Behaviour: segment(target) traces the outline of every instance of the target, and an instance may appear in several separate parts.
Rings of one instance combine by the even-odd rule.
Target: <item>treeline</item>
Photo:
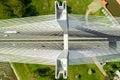
[[[31,4],[32,1],[30,0],[0,0],[0,19],[13,18],[20,17],[35,16],[40,14],[36,11],[36,8],[32,5]]]
[[[120,70],[120,62],[111,62],[109,63],[105,63],[107,64],[103,67],[106,72],[109,76],[110,77],[114,77],[115,74],[114,73],[118,70]]]

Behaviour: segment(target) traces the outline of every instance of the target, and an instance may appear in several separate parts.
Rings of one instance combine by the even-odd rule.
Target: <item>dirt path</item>
[[[98,62],[95,62],[96,65],[103,75],[106,77],[108,76],[104,70],[102,65]]]
[[[85,14],[86,20],[87,22],[88,20],[88,16],[90,13],[94,13],[98,11],[98,10],[102,8],[102,1],[100,0],[94,0],[93,2],[88,5],[88,9],[86,11],[86,16]]]
[[[116,0],[118,3],[120,6],[120,0]]]
[[[10,63],[10,65],[17,78],[17,80],[21,80],[20,79],[13,65]]]

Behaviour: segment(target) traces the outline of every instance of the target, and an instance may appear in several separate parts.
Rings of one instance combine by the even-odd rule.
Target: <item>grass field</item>
[[[37,11],[38,11],[40,15],[52,14],[55,13],[54,10],[54,0],[32,0],[32,5],[34,5],[35,6]]]
[[[88,64],[84,65],[81,65],[69,66],[68,74],[68,78],[70,78],[67,80],[78,80],[74,77],[77,76],[79,73],[81,76],[81,78],[79,79],[84,80],[104,80],[104,76],[102,74],[95,65],[96,64]],[[35,77],[32,75],[35,70],[39,68],[51,67],[49,68],[54,71],[55,69],[55,67],[53,66],[37,65],[29,64],[21,64],[15,63],[13,64],[21,80],[31,80]],[[88,74],[88,69],[90,68],[95,70],[95,73],[91,75]],[[52,80],[48,77],[40,77],[39,75],[39,79],[36,80]]]
[[[70,80],[78,80],[74,77],[79,74],[81,75],[81,79],[79,80],[104,80],[104,76],[102,74],[98,69],[95,64],[85,64],[83,65],[70,66],[69,69],[69,76]],[[91,75],[88,74],[88,71],[90,68],[95,70],[95,73]]]
[[[55,67],[53,66],[42,65],[32,64],[24,64],[18,63],[14,63],[13,65],[16,70],[16,71],[19,76],[20,80],[34,80],[35,76],[34,75],[34,71],[40,68],[50,67],[52,70],[55,70]],[[50,78],[48,77],[40,77],[35,79],[39,80],[50,80]]]
[[[22,1],[16,0],[9,0],[5,2],[1,0],[0,3],[0,19],[15,18],[25,17],[32,16],[45,15],[50,14],[54,14],[55,12],[55,7],[54,3],[55,3],[54,1],[56,0],[25,0],[27,1],[21,0]],[[89,4],[94,0],[73,0],[75,1],[71,0],[66,0],[67,2],[68,8],[68,12],[72,14],[85,14]],[[91,13],[95,15],[100,15],[103,13],[100,10],[95,13]],[[60,0],[58,1],[62,1],[64,0]]]
[[[32,76],[31,72],[32,71],[28,69],[27,65],[23,64],[13,64],[14,67],[20,79],[21,80],[32,80],[31,74]]]
[[[40,15],[52,14],[55,13],[54,5],[54,1],[56,0],[32,0],[32,5],[34,5],[35,6],[37,11],[38,11]],[[73,0],[75,1],[71,0],[66,0],[67,2],[68,7],[71,7],[69,8],[72,14],[85,14],[87,9],[88,4],[89,4],[94,0],[86,0],[88,1],[84,0]],[[102,15],[102,12],[100,11],[97,12],[93,14],[96,15],[94,14],[98,15]],[[62,1],[64,0],[59,0]]]

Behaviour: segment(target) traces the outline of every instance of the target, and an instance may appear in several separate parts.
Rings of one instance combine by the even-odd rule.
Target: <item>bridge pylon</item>
[[[69,27],[68,23],[68,19],[67,6],[66,1],[63,1],[61,5],[60,4],[58,1],[55,1],[55,11],[56,15],[55,13],[56,16],[55,16],[58,23],[64,32],[64,36],[63,34],[64,38],[63,36],[64,43],[63,41],[64,45],[64,49],[60,55],[58,57],[56,61],[56,75],[55,76],[57,80],[60,76],[60,74],[63,74],[63,78],[66,79],[67,79],[68,64],[68,60],[69,56],[68,58],[69,54],[68,41],[68,31]]]

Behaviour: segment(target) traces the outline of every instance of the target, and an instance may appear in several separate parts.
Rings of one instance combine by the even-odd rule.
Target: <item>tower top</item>
[[[63,1],[61,5],[60,4],[58,1],[55,1],[55,9],[56,19],[59,20],[67,20],[67,6],[66,1]]]

